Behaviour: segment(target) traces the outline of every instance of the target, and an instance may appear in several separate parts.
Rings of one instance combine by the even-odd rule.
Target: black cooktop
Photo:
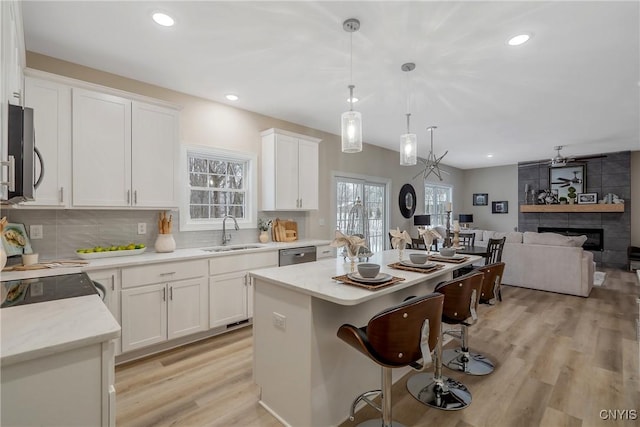
[[[29,279],[6,281],[1,282],[0,292],[1,302],[0,308],[3,308],[81,296],[87,295],[98,294],[96,288],[91,280],[86,273],[75,273],[65,275],[51,276]]]

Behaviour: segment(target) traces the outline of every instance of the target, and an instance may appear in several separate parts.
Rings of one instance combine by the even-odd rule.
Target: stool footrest
[[[357,405],[362,401],[375,409],[382,414],[382,408],[370,399],[370,397],[376,398],[382,394],[382,390],[378,389],[377,390],[373,390],[365,392],[356,397],[353,402],[351,406],[349,419],[352,421],[354,420],[355,410]]]

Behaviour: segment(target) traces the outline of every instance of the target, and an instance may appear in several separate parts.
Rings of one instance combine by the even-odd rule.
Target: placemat
[[[440,269],[444,268],[444,265],[440,265],[436,264],[436,265],[430,268],[426,268],[414,267],[404,265],[398,262],[387,265],[391,268],[402,270],[422,273],[426,274],[431,273]]]
[[[338,281],[343,283],[363,288],[370,290],[375,290],[383,288],[404,280],[404,278],[394,276],[388,281],[376,284],[368,284],[359,282],[352,280],[346,275],[337,276],[331,278]]]
[[[445,257],[434,255],[430,255],[428,258],[429,260],[442,262],[449,263],[459,264],[468,260],[470,258],[468,257],[463,257],[458,259]]]

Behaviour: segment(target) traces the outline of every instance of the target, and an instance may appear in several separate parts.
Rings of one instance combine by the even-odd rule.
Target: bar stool
[[[350,418],[353,422],[356,404],[363,401],[382,413],[382,419],[367,420],[357,426],[366,427],[403,427],[403,425],[392,420],[392,403],[391,398],[392,376],[392,368],[411,366],[419,370],[431,360],[431,350],[436,346],[440,339],[441,321],[444,296],[436,293],[408,300],[378,313],[368,322],[367,326],[359,328],[349,324],[343,324],[337,332],[337,336],[379,365],[382,371],[382,389],[365,392],[358,396],[351,405]],[[377,395],[381,395],[381,406],[376,405],[371,399]],[[417,363],[422,359],[423,363]]]
[[[484,277],[479,301],[481,304],[494,305],[496,299],[502,302],[501,289],[501,281],[504,273],[505,263],[503,262],[498,262],[475,269],[476,271],[484,273]]]
[[[459,288],[448,286],[440,291],[437,286],[435,291],[445,293],[445,305],[443,317],[443,322],[452,325],[460,325],[460,329],[451,330],[444,332],[462,341],[459,348],[444,350],[443,355],[443,363],[447,368],[472,375],[486,375],[494,371],[494,365],[485,355],[469,351],[469,338],[468,327],[476,323],[477,317],[477,310],[485,278],[484,273],[478,275],[478,269],[475,273],[463,277],[473,278],[474,275],[480,276],[468,282],[471,290],[471,297],[467,296],[469,292],[460,292]],[[448,299],[452,304],[447,304]]]
[[[472,397],[470,392],[465,385],[453,379],[442,375],[443,356],[442,345],[442,339],[439,339],[436,351],[436,356],[434,362],[434,374],[420,373],[409,378],[407,382],[407,389],[414,398],[431,407],[444,410],[458,410],[466,408],[471,403]],[[483,277],[482,273],[474,272],[436,286],[435,292],[442,293],[445,297],[442,321],[449,324],[459,324],[471,317],[475,317]]]

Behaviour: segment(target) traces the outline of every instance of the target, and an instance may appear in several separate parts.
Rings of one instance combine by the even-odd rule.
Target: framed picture
[[[473,205],[476,206],[484,206],[488,205],[488,194],[486,193],[474,193],[473,196]]]
[[[579,193],[577,197],[577,203],[580,204],[596,204],[597,202],[597,193]]]
[[[508,201],[494,201],[496,202],[492,202],[492,213],[504,214],[508,213]]]
[[[25,228],[24,224],[12,223],[8,223],[2,231],[2,243],[7,256],[13,256],[32,253],[33,252]]]
[[[582,193],[586,188],[586,184],[585,165],[581,165],[577,166],[553,167],[549,167],[549,183],[551,192],[557,195],[557,198],[563,197],[567,197],[572,187],[574,189],[573,193]]]

